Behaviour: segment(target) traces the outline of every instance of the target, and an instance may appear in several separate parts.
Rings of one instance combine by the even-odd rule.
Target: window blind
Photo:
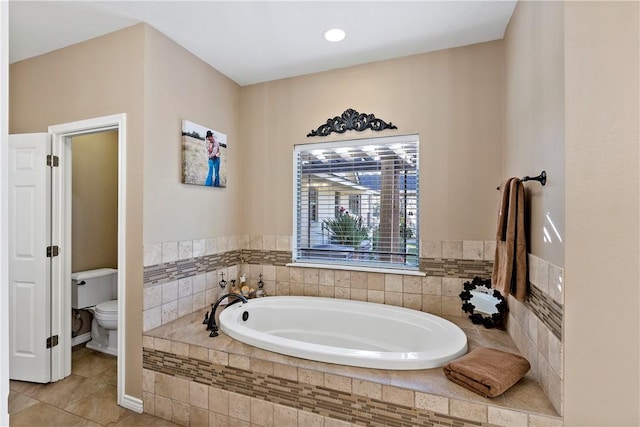
[[[418,268],[419,240],[419,190],[419,140],[417,135],[325,143],[297,145],[294,151],[295,200],[294,221],[294,260],[302,262],[341,264],[414,269]]]

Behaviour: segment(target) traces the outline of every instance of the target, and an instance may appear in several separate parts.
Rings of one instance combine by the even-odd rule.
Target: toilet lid
[[[101,303],[96,305],[95,308],[96,312],[108,314],[106,313],[117,313],[118,309],[118,300],[116,299],[117,300],[112,300]]]

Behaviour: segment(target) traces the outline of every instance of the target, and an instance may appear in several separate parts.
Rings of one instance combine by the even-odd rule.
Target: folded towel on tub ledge
[[[446,377],[457,384],[485,397],[495,397],[502,394],[521,379],[530,370],[530,364],[526,359],[518,355],[496,349],[481,347],[473,350],[464,356],[448,363],[443,368]]]

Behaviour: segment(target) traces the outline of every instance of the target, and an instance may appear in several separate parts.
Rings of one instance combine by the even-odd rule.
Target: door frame
[[[139,400],[124,395],[126,350],[125,346],[126,324],[126,292],[125,288],[126,268],[126,169],[126,113],[112,115],[51,126],[47,130],[52,136],[52,154],[60,156],[60,168],[53,168],[52,185],[52,242],[61,248],[59,257],[53,258],[51,303],[52,311],[52,331],[57,331],[60,344],[52,350],[52,381],[57,381],[71,374],[71,307],[71,226],[72,204],[71,181],[72,174],[71,161],[71,137],[113,130],[118,130],[118,284],[118,345],[117,368],[117,404],[142,413],[142,406]]]

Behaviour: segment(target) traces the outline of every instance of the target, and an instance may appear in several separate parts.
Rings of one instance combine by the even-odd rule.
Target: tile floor
[[[72,354],[72,374],[63,380],[47,384],[40,384],[16,381],[11,381],[9,400],[10,427],[32,427],[36,426],[59,427],[92,427],[105,426],[114,427],[118,426],[135,427],[139,426],[168,427],[177,425],[170,422],[145,414],[139,414],[116,405],[117,397],[116,391],[117,381],[117,359],[113,356],[91,350],[82,345],[74,347]]]

